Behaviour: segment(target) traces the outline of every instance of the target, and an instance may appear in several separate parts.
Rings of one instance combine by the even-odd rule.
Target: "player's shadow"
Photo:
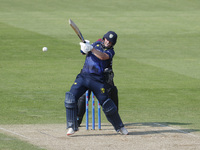
[[[174,126],[180,126],[189,125],[192,123],[186,123],[170,122],[146,122],[142,123],[129,123],[125,124],[128,130],[130,129],[129,135],[143,135],[156,134],[173,133],[179,133],[186,134],[194,132],[196,132],[200,131],[199,129],[191,129],[183,128],[179,129],[178,127],[171,127]],[[138,131],[137,128],[143,129],[143,127],[148,129],[144,130],[146,131]],[[136,129],[135,131],[133,130]]]
[[[143,122],[141,123],[129,123],[125,124],[125,126],[127,129],[129,133],[129,135],[148,135],[159,134],[172,133],[187,134],[200,131],[199,129],[189,129],[183,128],[179,129],[178,127],[180,127],[185,125],[189,125],[192,123],[187,123],[169,122]],[[114,136],[118,135],[115,131],[111,133],[111,131],[113,131],[114,130],[111,124],[103,124],[102,126],[103,134],[101,131],[92,133],[91,135],[91,132],[87,132],[90,134],[83,134],[79,135],[77,134],[73,135],[73,137],[86,136]],[[176,126],[177,127],[172,127],[172,126]],[[108,131],[108,133],[105,132]]]

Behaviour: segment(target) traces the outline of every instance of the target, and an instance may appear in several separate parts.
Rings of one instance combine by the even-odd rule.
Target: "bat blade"
[[[76,24],[70,19],[69,18],[69,23],[72,28],[78,36],[79,37],[81,41],[85,43],[84,36],[83,38],[82,34]]]

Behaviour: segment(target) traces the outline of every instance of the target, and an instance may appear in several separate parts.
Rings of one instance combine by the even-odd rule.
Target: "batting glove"
[[[90,41],[89,40],[85,40],[85,44],[86,43],[90,44]]]
[[[90,44],[90,41],[88,40],[84,40],[85,42],[83,43],[87,43]],[[84,53],[81,49],[80,52],[84,55],[87,53]]]
[[[86,42],[87,43],[80,42],[81,50],[82,52],[86,54],[92,50],[93,48],[93,46]]]

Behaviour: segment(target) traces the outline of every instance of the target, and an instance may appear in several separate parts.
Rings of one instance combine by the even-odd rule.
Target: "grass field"
[[[119,36],[118,41],[115,47],[116,54],[114,60],[115,83],[118,88],[120,101],[119,110],[122,118],[125,123],[146,122],[160,122],[169,125],[175,125],[191,129],[197,132],[200,132],[200,124],[199,120],[200,112],[200,58],[200,0],[142,0],[138,1],[134,0],[129,0],[117,1],[112,0],[97,2],[89,0],[82,1],[74,0],[59,0],[55,1],[51,0],[34,0],[30,1],[24,0],[0,0],[0,84],[0,124],[44,124],[65,123],[65,117],[64,100],[65,92],[69,90],[76,76],[82,67],[84,60],[84,56],[80,55],[79,39],[68,24],[69,17],[78,25],[86,39],[88,39],[92,42],[103,36],[103,34],[110,30],[114,30]],[[0,149],[15,149],[22,146],[15,143],[13,147],[13,140],[6,141],[6,135],[0,134],[1,144]],[[41,52],[44,46],[48,46],[48,52]],[[104,116],[102,122],[107,122]]]

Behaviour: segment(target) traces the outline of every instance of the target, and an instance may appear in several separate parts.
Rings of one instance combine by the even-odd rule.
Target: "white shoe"
[[[76,132],[72,129],[74,128],[69,128],[67,133],[68,137],[70,135],[72,135]]]
[[[128,135],[129,134],[126,128],[124,127],[122,127],[122,128],[118,130],[118,134],[119,133],[123,135]]]

